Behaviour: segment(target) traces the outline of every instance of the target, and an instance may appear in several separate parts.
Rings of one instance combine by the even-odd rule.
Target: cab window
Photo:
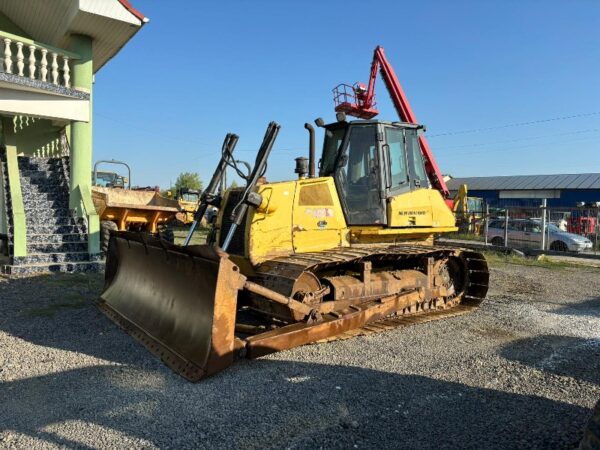
[[[336,183],[345,206],[345,211],[348,224],[357,225],[384,224],[386,220],[382,199],[380,194],[381,190],[379,171],[377,127],[373,125],[352,126],[336,170]]]
[[[388,149],[390,183],[390,189],[393,189],[408,183],[408,176],[407,161],[404,140],[404,135],[403,130],[389,127],[385,130]]]
[[[415,186],[425,187],[429,187],[429,181],[426,173],[424,161],[417,134],[417,130],[413,129],[408,129],[404,132],[406,133],[407,150],[410,156],[412,177],[414,181]]]
[[[329,176],[333,173],[338,155],[339,149],[342,143],[346,129],[345,127],[334,129],[326,130],[324,143],[322,157],[320,164],[320,176]]]

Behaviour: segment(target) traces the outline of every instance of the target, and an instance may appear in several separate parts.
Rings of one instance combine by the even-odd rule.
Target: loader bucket
[[[176,246],[140,233],[122,232],[111,235],[106,264],[105,287],[98,303],[99,308],[175,371],[193,382],[224,369],[234,361],[235,339],[234,335],[238,289],[242,286],[245,279],[224,252],[215,247],[205,245],[184,247]]]

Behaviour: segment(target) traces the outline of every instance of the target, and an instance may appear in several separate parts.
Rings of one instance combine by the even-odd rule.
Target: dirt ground
[[[497,448],[575,448],[594,403],[600,396],[600,270],[547,263],[532,266],[492,257],[491,293],[476,313],[349,340],[301,347],[257,360],[240,362],[222,373],[195,385],[187,382],[165,367],[92,306],[102,287],[102,275],[60,275],[17,280],[0,279],[0,448]]]

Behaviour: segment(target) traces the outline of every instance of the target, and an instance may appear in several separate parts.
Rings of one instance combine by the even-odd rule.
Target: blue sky
[[[167,186],[183,171],[197,171],[206,182],[217,163],[222,140],[228,131],[240,134],[236,157],[252,161],[268,121],[275,120],[283,125],[270,161],[267,176],[272,181],[293,178],[294,157],[307,155],[308,138],[302,124],[321,116],[328,122],[334,120],[331,89],[340,82],[367,81],[374,46],[383,45],[420,122],[426,125],[429,142],[443,172],[458,176],[600,172],[600,4],[597,0],[561,1],[352,1],[196,1],[132,0],[133,4],[151,19],[129,44],[96,75],[94,98],[94,159],[126,159],[133,167],[133,184]],[[377,96],[381,119],[393,120],[397,117],[383,84],[378,78]]]

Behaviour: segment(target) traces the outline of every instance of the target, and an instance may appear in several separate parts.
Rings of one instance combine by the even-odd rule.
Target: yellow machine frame
[[[388,204],[388,224],[379,226],[347,226],[340,200],[332,177],[322,177],[259,185],[257,190],[263,199],[261,205],[248,214],[245,224],[245,257],[231,255],[236,263],[243,264],[242,260],[247,258],[253,266],[266,260],[296,253],[314,252],[358,244],[379,243],[412,240],[430,244],[435,233],[456,231],[454,217],[437,189],[420,189],[393,197]],[[224,210],[221,210],[217,221],[218,233],[223,231]],[[228,202],[229,191],[225,194],[224,203]]]

